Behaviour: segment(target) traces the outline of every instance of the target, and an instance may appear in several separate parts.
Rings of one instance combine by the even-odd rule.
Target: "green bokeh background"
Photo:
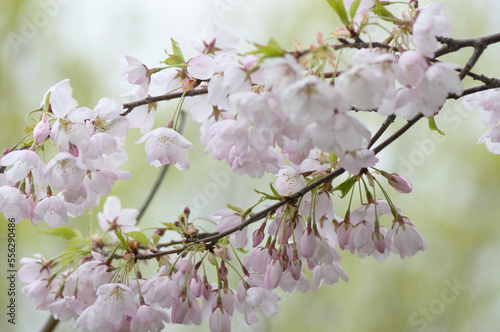
[[[318,292],[283,294],[279,315],[270,319],[262,319],[251,327],[245,326],[241,317],[234,317],[233,331],[496,331],[500,320],[500,226],[499,209],[500,157],[489,154],[483,146],[477,146],[476,141],[486,129],[479,120],[479,112],[466,112],[459,102],[449,102],[437,118],[438,126],[447,134],[444,138],[431,134],[423,120],[389,149],[380,154],[384,170],[400,172],[414,183],[414,191],[409,195],[394,195],[394,200],[415,223],[427,242],[428,249],[410,259],[391,258],[379,262],[370,257],[362,260],[348,253],[342,253],[342,264],[351,281],[333,286],[322,286]],[[119,80],[118,54],[134,55],[153,67],[162,58],[172,36],[179,42],[188,57],[195,54],[188,41],[210,20],[241,37],[241,46],[248,40],[264,42],[272,35],[285,47],[291,47],[294,39],[304,44],[313,43],[318,30],[327,34],[339,24],[325,1],[201,1],[178,2],[168,1],[55,1],[16,0],[0,2],[0,145],[2,149],[12,146],[23,134],[25,113],[37,108],[47,89],[64,78],[69,78],[79,105],[94,107],[100,97],[116,97],[131,90],[129,85]],[[192,206],[199,217],[224,208],[225,203],[246,207],[256,200],[251,188],[266,189],[273,176],[252,182],[246,177],[230,176],[228,167],[204,154],[198,136],[198,125],[188,121],[184,135],[197,146],[190,154],[191,168],[186,173],[171,169],[162,189],[145,216],[144,226],[153,225],[159,220],[172,222],[186,204]],[[497,0],[478,1],[446,0],[446,11],[453,28],[453,38],[468,38],[499,32],[500,8]],[[126,141],[130,160],[124,168],[133,174],[133,179],[116,185],[112,194],[120,197],[123,207],[138,208],[158,170],[144,163],[145,154],[142,146],[133,144],[141,135],[135,130]],[[8,324],[6,316],[6,280],[4,276],[0,281],[0,331],[35,331],[43,324],[48,314],[35,309],[32,301],[24,298],[20,291],[22,284],[17,282],[17,320],[15,326]],[[39,233],[47,226],[33,227],[27,220],[16,225],[17,259],[39,253],[52,258],[62,250],[65,241]],[[500,46],[490,46],[473,71],[500,78]],[[3,277],[6,270],[6,222],[0,225],[1,252],[0,269]],[[167,123],[175,103],[165,103],[160,106],[156,125]],[[85,234],[88,230],[89,215],[69,222]],[[463,65],[471,52],[467,50],[448,58]],[[208,326],[197,327],[168,327],[169,331],[206,331]],[[71,323],[60,324],[55,331],[75,331]],[[343,202],[336,202],[336,213],[343,216]],[[25,38],[20,44],[13,43],[14,36]],[[34,31],[25,30],[30,23],[37,23]],[[213,180],[214,175],[223,180],[221,185]],[[369,125],[376,129],[378,121]],[[450,287],[457,282],[461,288]]]

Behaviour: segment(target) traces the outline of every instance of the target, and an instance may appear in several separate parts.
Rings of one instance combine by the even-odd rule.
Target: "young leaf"
[[[382,18],[397,19],[393,14],[384,7],[379,1],[375,1],[375,8],[372,9],[373,12]]]
[[[435,121],[435,117],[433,116],[434,117],[429,117],[428,120],[429,127],[432,131],[436,131],[441,135],[445,135],[443,131],[442,131],[438,128],[436,123]]]
[[[345,197],[350,191],[354,185],[357,181],[358,180],[357,177],[351,177],[345,181],[332,190],[337,190],[341,191],[341,198]]]
[[[267,44],[268,45],[263,45],[255,43],[254,42],[254,46],[258,49],[247,53],[250,54],[262,54],[263,58],[274,57],[280,57],[287,53],[284,49],[280,47],[276,40],[274,38],[270,38]]]
[[[70,240],[75,237],[79,236],[79,235],[75,230],[68,226],[60,226],[62,227],[55,228],[45,231],[41,231],[41,233],[53,235],[65,238],[65,239]]]
[[[181,234],[183,233],[183,229],[179,226],[178,226],[173,223],[165,222],[161,222],[166,228],[177,232],[177,233]]]
[[[360,4],[361,0],[356,0],[354,1],[353,1],[350,7],[349,13],[352,20],[355,17],[356,13],[357,10]]]
[[[169,57],[163,62],[168,65],[173,66],[181,64],[185,62],[185,60],[181,50],[177,42],[172,38],[171,39],[173,54],[168,54],[170,53],[166,52]]]
[[[338,158],[336,154],[332,152],[330,152],[329,159],[330,164],[333,168],[335,163],[336,161],[337,163]]]
[[[158,243],[161,237],[159,234],[153,234],[152,236],[153,244],[156,246]]]
[[[149,241],[146,235],[143,233],[139,231],[132,231],[130,232],[124,233],[124,234],[129,236],[136,240],[140,243],[144,245],[145,247],[149,247]]]
[[[348,26],[350,22],[349,21],[346,10],[344,5],[343,0],[327,0],[327,1],[337,14],[339,17],[342,23],[346,26]]]
[[[115,230],[115,232],[114,230],[116,236],[117,236],[124,248],[128,251],[129,249],[127,241],[126,241],[121,232],[121,229],[120,232],[119,232]]]

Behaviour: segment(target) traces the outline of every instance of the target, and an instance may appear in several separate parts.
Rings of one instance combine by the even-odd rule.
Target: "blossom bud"
[[[306,230],[305,230],[300,240],[300,254],[305,258],[311,258],[314,252],[316,240],[315,237],[314,232]]]
[[[44,142],[50,133],[50,127],[48,121],[47,123],[46,115],[44,114],[41,121],[37,123],[33,131],[33,136],[36,142],[40,144]]]
[[[202,280],[201,280],[195,275],[193,279],[191,279],[189,285],[190,289],[194,296],[198,298],[199,297],[202,295],[203,289],[203,285],[204,287]]]
[[[389,183],[397,192],[402,193],[410,193],[413,189],[411,184],[407,179],[400,175],[396,173],[390,173],[382,172],[382,175],[387,178],[387,179]]]
[[[384,236],[378,229],[372,233],[372,239],[374,243],[375,247],[379,253],[384,253],[386,248],[386,245]]]
[[[219,271],[219,275],[221,280],[223,281],[227,280],[228,270],[226,266],[225,265],[224,261],[222,261],[221,264]]]
[[[289,266],[291,274],[294,280],[299,280],[302,268],[302,263],[299,259],[295,259],[290,262],[290,266]]]
[[[253,232],[253,245],[254,249],[256,247],[263,241],[264,237],[264,232],[259,228]]]

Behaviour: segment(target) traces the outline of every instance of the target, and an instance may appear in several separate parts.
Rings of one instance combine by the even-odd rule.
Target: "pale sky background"
[[[235,319],[233,331],[412,331],[492,331],[500,322],[500,272],[499,175],[500,157],[489,154],[483,146],[476,146],[476,141],[487,128],[480,123],[479,113],[467,113],[459,103],[452,103],[445,109],[450,116],[438,116],[438,125],[447,134],[444,141],[431,138],[424,121],[411,130],[406,137],[380,156],[387,171],[400,171],[414,183],[414,192],[408,196],[394,195],[395,201],[415,223],[427,242],[428,249],[410,260],[393,257],[380,263],[370,257],[363,260],[343,252],[342,265],[352,280],[347,283],[322,287],[318,293],[284,295],[278,316],[251,327],[239,324],[241,317]],[[70,78],[74,87],[74,95],[81,105],[93,107],[100,97],[116,97],[131,90],[130,84],[120,81],[118,55],[132,55],[152,67],[165,58],[164,49],[170,50],[170,37],[178,41],[187,58],[196,54],[189,41],[211,20],[240,38],[241,50],[249,49],[247,41],[264,43],[273,35],[283,47],[291,47],[294,39],[304,44],[312,43],[318,30],[328,35],[339,24],[325,1],[239,0],[152,1],[54,0],[48,2],[58,6],[43,10],[46,1],[25,0],[15,19],[8,15],[14,5],[1,1],[0,36],[2,43],[0,63],[0,141],[2,149],[13,145],[22,135],[24,115],[37,107],[48,88],[64,78]],[[144,224],[153,225],[157,220],[172,221],[184,204],[198,204],[200,213],[205,216],[229,203],[245,207],[255,201],[250,188],[266,190],[273,177],[269,176],[255,183],[245,177],[231,176],[229,185],[219,186],[217,196],[203,201],[203,191],[214,182],[210,174],[228,175],[224,163],[211,163],[199,143],[198,125],[189,123],[185,135],[197,146],[190,156],[192,167],[185,173],[174,170],[168,174],[165,186],[147,214]],[[453,29],[453,38],[467,38],[500,32],[500,2],[495,0],[476,1],[444,0]],[[143,147],[132,144],[140,135],[136,133],[128,139],[129,157],[138,161],[125,166],[134,174],[132,180],[117,185],[113,193],[121,196],[123,206],[137,208],[157,171],[143,162],[145,156]],[[39,233],[27,220],[18,225],[18,258],[38,252],[50,257],[59,253],[64,242]],[[20,291],[23,284],[18,280],[18,323],[13,330],[1,317],[1,331],[35,331],[46,318],[48,313],[35,310],[33,300],[26,300]],[[408,320],[420,309],[439,305],[443,291],[456,279],[467,287],[453,301],[438,308],[423,330]],[[500,78],[500,46],[489,47],[475,71]],[[206,331],[205,326],[195,328],[168,326],[169,331]],[[72,322],[60,325],[56,331],[74,331]],[[27,37],[21,45],[12,45],[12,36]],[[230,4],[225,13],[217,12],[217,4]],[[463,63],[469,53],[464,52],[452,60]],[[4,284],[0,284],[0,305],[5,299]],[[342,201],[335,210],[340,216],[344,213]],[[36,31],[29,31],[29,24],[36,24]],[[174,104],[162,108],[166,114]],[[82,221],[79,227],[84,232],[86,223]],[[0,256],[2,272],[5,258]],[[169,118],[163,113],[158,121]],[[42,21],[49,13],[50,20]],[[0,228],[1,236],[7,231]]]

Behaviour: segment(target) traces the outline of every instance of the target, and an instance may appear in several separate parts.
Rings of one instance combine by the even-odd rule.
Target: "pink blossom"
[[[109,196],[104,204],[103,209],[103,213],[99,212],[97,216],[99,221],[99,224],[104,231],[111,231],[111,235],[113,233],[112,231],[117,229],[121,229],[124,233],[132,231],[137,231],[140,229],[136,227],[138,211],[135,209],[122,209],[120,201],[118,197],[114,196]]]
[[[9,183],[14,184],[26,178],[30,172],[36,177],[40,177],[43,171],[45,165],[40,158],[35,152],[28,150],[23,150],[19,151],[13,151],[7,154],[1,158],[0,164],[3,166],[12,166],[6,173],[6,178]]]
[[[32,212],[32,208],[28,199],[16,188],[8,186],[2,186],[0,189],[0,210],[4,215],[6,219],[12,222],[17,223],[24,219],[30,219]]]
[[[214,22],[209,22],[203,29],[201,33],[197,37],[193,38],[191,42],[194,48],[199,52],[205,54],[213,54],[217,55],[220,53],[232,53],[236,52],[236,47],[238,43],[238,38],[231,35],[227,32],[222,30],[219,30],[217,26]]]
[[[120,73],[123,80],[127,80],[131,84],[139,85],[146,90],[148,90],[150,82],[150,77],[148,69],[144,64],[137,59],[133,57],[125,55],[119,56],[120,62],[128,66],[124,67]]]
[[[90,132],[95,133],[107,133],[114,137],[122,137],[126,135],[129,127],[129,119],[120,115],[124,111],[122,105],[115,102],[114,99],[106,98],[101,98],[92,112],[92,116],[89,121],[86,122]]]
[[[193,145],[178,132],[170,128],[160,127],[148,133],[135,143],[139,144],[146,141],[145,147],[147,155],[146,161],[156,167],[168,164],[173,164],[178,170],[185,170],[189,168],[188,152],[187,149],[192,149]]]
[[[339,100],[342,100],[342,97],[337,90],[327,83],[314,76],[308,76],[290,85],[284,93],[283,98],[286,102],[286,111],[292,124],[310,123],[311,121],[322,120],[332,115],[335,108],[344,109],[339,104]]]
[[[177,283],[172,280],[172,278],[163,274],[159,274],[148,280],[145,284],[141,289],[148,303],[157,303],[163,308],[170,308],[179,297],[180,293]]]
[[[52,187],[57,190],[72,189],[78,188],[82,185],[83,177],[87,170],[80,160],[76,158],[69,153],[65,152],[59,152],[49,161],[45,167],[43,174],[47,179]]]
[[[55,319],[62,321],[67,321],[73,318],[73,319],[77,320],[81,313],[80,311],[81,303],[75,296],[64,296],[66,297],[60,298],[48,306],[48,310],[53,314]]]
[[[147,305],[142,305],[137,308],[136,316],[133,316],[130,322],[130,331],[145,331],[158,332],[162,331],[165,326],[164,322],[171,322],[168,313],[164,309],[153,306]]]
[[[424,79],[421,81],[417,88],[418,93],[424,105],[420,112],[427,116],[434,116],[445,102],[449,94],[453,93],[459,96],[463,93],[463,86],[458,74],[455,70],[456,66],[449,63],[439,63],[436,63],[429,67],[425,73]]]
[[[338,283],[339,279],[342,278],[346,282],[348,281],[348,277],[344,270],[335,262],[331,264],[321,264],[315,267],[313,271],[313,275],[311,283],[311,288],[315,293],[324,281],[327,285],[333,285]]]
[[[487,148],[489,152],[496,154],[500,154],[500,126],[495,126],[490,129],[482,135],[478,141],[478,144],[485,143],[486,147]]]
[[[140,132],[143,134],[150,132],[153,127],[156,114],[156,104],[147,104],[135,108],[129,113],[125,116],[129,119],[129,128],[140,128]],[[131,101],[135,101],[143,99],[148,96],[147,90],[141,87],[140,87],[134,92],[124,97]],[[159,73],[160,75],[163,71]]]
[[[398,221],[398,220],[395,221],[387,236],[393,238],[393,242],[392,251],[397,254],[399,254],[401,258],[410,257],[414,255],[419,251],[424,251],[427,247],[425,242],[411,220],[403,216],[402,219]]]
[[[218,220],[217,225],[217,231],[220,233],[224,232],[239,226],[244,220],[239,213],[231,210],[221,210],[210,215],[210,218]],[[231,243],[237,248],[242,248],[246,245],[247,241],[247,229],[244,230],[233,232],[230,236]]]
[[[438,36],[449,36],[451,33],[451,27],[448,19],[444,14],[444,5],[441,3],[429,3],[429,4],[419,9],[419,14],[413,26],[412,31],[413,38],[417,51],[423,55],[432,58],[435,52],[438,48],[440,44],[435,37]]]
[[[257,313],[261,313],[262,315],[270,317],[276,315],[278,311],[277,301],[281,298],[270,290],[262,287],[252,287],[247,289],[243,301],[243,310],[247,324],[251,325],[256,321],[257,317]]]
[[[59,227],[68,224],[68,215],[67,208],[64,201],[62,201],[59,197],[55,196],[52,196],[41,199],[33,210],[32,223],[37,227],[43,220],[52,228]]]
[[[279,194],[284,196],[292,194],[292,193],[301,189],[307,185],[307,181],[305,179],[296,169],[285,165],[285,168],[281,169],[278,174],[278,178],[276,181],[276,188]]]
[[[212,77],[215,73],[215,68],[216,64],[214,58],[208,55],[202,54],[197,56],[190,60],[188,64],[187,71],[191,76],[197,79],[203,80],[207,80]]]
[[[229,314],[224,310],[220,308],[216,308],[212,313],[210,316],[209,321],[210,332],[230,332],[231,330],[231,320]]]
[[[54,297],[49,294],[51,290],[51,286],[47,279],[37,279],[21,289],[22,292],[24,293],[26,297],[34,299],[36,307],[39,309],[45,310],[54,300]]]
[[[33,255],[38,258],[36,259],[23,257],[20,262],[24,265],[19,269],[18,274],[20,280],[26,283],[30,283],[36,280],[42,279],[46,279],[50,277],[50,269],[45,262],[44,258],[38,254]]]
[[[345,154],[339,154],[339,160],[342,167],[352,175],[358,175],[363,168],[372,167],[378,163],[379,159],[375,156],[374,151],[362,148],[354,151],[346,151]]]

